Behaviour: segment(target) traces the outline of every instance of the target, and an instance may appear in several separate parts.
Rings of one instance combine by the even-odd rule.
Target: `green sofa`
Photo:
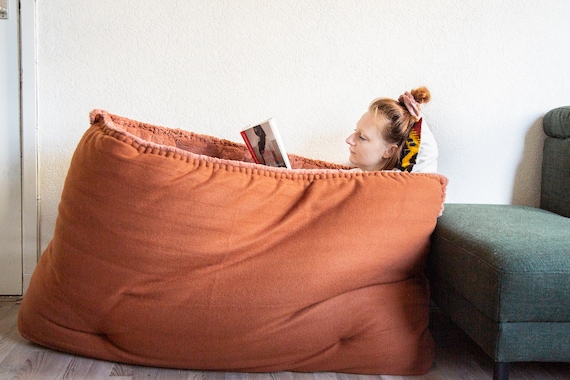
[[[556,362],[570,362],[570,107],[561,107],[548,112],[543,118],[543,128],[547,136],[544,145],[540,208],[510,205],[468,204],[447,204],[432,236],[432,248],[427,267],[433,301],[495,361],[493,379],[508,379],[508,363],[533,361]]]

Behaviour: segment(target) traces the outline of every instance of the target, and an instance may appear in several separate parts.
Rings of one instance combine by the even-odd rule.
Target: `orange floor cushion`
[[[414,375],[427,373],[433,361],[434,345],[429,330],[429,290],[423,271],[432,233],[443,206],[447,179],[442,175],[393,172],[355,172],[336,164],[289,155],[293,169],[267,167],[253,163],[245,145],[183,130],[151,125],[96,110],[91,113],[91,124],[75,150],[62,193],[53,239],[41,256],[20,308],[18,326],[24,338],[56,350],[111,361],[162,367],[249,372],[297,371],[326,371],[373,374]]]

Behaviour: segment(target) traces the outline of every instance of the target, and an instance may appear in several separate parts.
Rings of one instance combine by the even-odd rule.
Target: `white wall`
[[[39,126],[42,247],[51,239],[62,186],[73,150],[88,125],[88,114],[94,107],[142,121],[209,134],[240,142],[239,129],[272,115],[278,120],[288,152],[345,164],[348,150],[344,140],[371,100],[379,96],[396,97],[405,90],[424,84],[432,91],[433,100],[425,109],[426,118],[440,145],[440,172],[449,177],[448,202],[538,204],[542,141],[541,118],[549,109],[570,104],[570,55],[569,0],[463,0],[399,0],[277,0],[126,1],[104,0],[78,3],[73,0],[37,1]]]

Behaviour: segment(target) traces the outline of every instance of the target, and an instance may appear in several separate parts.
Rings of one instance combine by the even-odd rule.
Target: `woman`
[[[358,122],[354,133],[349,136],[346,140],[350,147],[350,162],[363,171],[392,170],[398,170],[418,172],[436,172],[438,151],[435,140],[429,129],[420,116],[420,105],[430,102],[431,96],[429,90],[423,86],[403,94],[398,100],[387,98],[379,98],[374,100]]]

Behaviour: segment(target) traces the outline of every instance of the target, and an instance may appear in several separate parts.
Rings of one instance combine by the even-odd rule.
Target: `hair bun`
[[[420,87],[412,90],[411,93],[414,98],[417,102],[421,104],[425,104],[429,102],[431,99],[431,95],[429,90],[425,87]]]

